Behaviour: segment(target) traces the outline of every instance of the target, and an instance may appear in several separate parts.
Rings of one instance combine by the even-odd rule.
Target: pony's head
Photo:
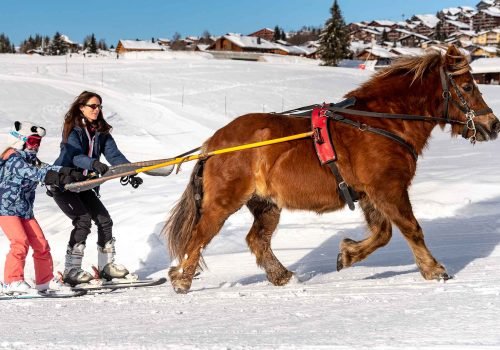
[[[473,143],[476,141],[486,141],[496,139],[500,130],[500,122],[489,107],[484,100],[480,91],[472,76],[470,67],[467,59],[456,47],[452,45],[448,49],[442,60],[442,64],[440,68],[440,75],[442,88],[443,110],[443,117],[452,123],[452,134],[457,135],[461,135]]]

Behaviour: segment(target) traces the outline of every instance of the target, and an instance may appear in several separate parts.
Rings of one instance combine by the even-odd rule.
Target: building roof
[[[491,16],[496,17],[500,17],[500,8],[496,7],[489,7],[491,8],[481,10],[481,12],[483,12]]]
[[[125,49],[142,50],[154,50],[161,51],[163,50],[161,46],[157,43],[153,43],[149,41],[126,40],[119,40],[119,41]]]
[[[469,30],[470,30],[470,25],[467,24],[459,21],[450,20],[446,20],[446,22],[460,29]]]
[[[264,39],[256,37],[247,36],[231,34],[227,34],[222,37],[230,41],[236,45],[242,48],[247,48],[268,49],[276,49],[277,47],[276,45]]]
[[[432,14],[426,14],[422,15],[415,15],[416,18],[422,22],[422,24],[430,28],[435,28],[436,26],[440,21],[440,19],[434,15]]]
[[[472,71],[473,75],[475,73],[499,73],[500,71],[500,58],[481,58],[474,61],[470,64]]]

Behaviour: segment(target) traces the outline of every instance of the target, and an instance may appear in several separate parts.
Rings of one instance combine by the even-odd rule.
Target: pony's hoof
[[[343,269],[344,267],[342,260],[342,255],[340,252],[337,257],[337,266],[336,264],[337,271],[339,271]]]
[[[178,294],[187,294],[189,291],[191,283],[187,281],[183,280],[173,280],[171,281],[174,291]]]
[[[283,286],[285,285],[289,282],[293,275],[293,273],[287,270],[285,270],[287,271],[277,276],[271,276],[270,275],[269,280],[273,285],[278,286]]]
[[[453,276],[447,275],[449,274],[445,272],[441,274],[437,277],[438,282],[439,281],[445,281],[449,280],[453,278]]]

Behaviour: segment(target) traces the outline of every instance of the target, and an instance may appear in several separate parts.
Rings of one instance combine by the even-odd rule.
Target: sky
[[[264,27],[273,28],[277,25],[287,31],[296,30],[304,26],[322,26],[329,16],[329,10],[333,3],[332,0],[259,0],[246,1],[223,0],[148,0],[144,1],[132,0],[88,0],[84,2],[56,0],[45,1],[33,0],[7,0],[2,2],[0,10],[0,32],[6,34],[14,44],[18,45],[30,35],[39,34],[53,36],[56,31],[69,36],[71,40],[81,43],[87,35],[94,33],[97,39],[105,39],[109,45],[116,45],[119,39],[134,39],[171,38],[176,31],[183,36],[193,35],[200,36],[206,29],[213,35],[220,35],[230,32],[249,34]],[[443,8],[461,6],[475,6],[480,0],[339,0],[339,5],[347,23],[375,19],[400,20],[414,14],[435,13]]]

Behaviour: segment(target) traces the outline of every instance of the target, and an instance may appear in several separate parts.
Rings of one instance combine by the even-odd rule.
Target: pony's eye
[[[466,92],[471,92],[473,89],[473,85],[471,84],[464,84],[462,87],[462,89]]]

